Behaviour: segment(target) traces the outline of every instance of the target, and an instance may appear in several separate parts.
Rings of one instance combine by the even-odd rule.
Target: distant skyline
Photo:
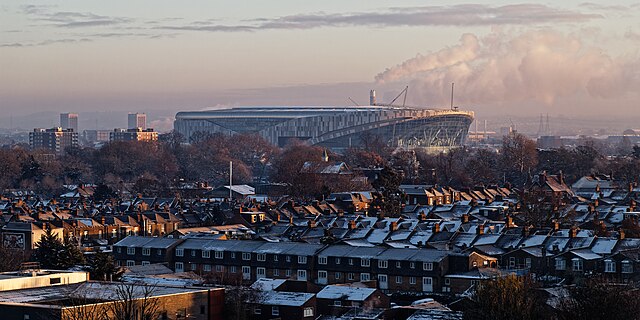
[[[473,110],[481,117],[509,114],[578,114],[594,116],[640,117],[640,3],[632,1],[608,1],[606,5],[579,1],[550,2],[546,3],[495,1],[476,3],[461,1],[331,1],[155,1],[9,1],[0,4],[0,106],[3,118],[41,112],[94,112],[110,110],[128,112],[162,110],[197,110],[215,107],[243,105],[348,105],[350,97],[360,104],[368,103],[368,89],[377,89],[380,102],[388,102],[408,84],[408,104],[427,107],[448,107],[451,81],[456,83],[455,103],[462,108]]]

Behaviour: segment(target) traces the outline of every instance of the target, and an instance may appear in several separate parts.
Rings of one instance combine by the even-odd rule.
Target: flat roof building
[[[142,128],[143,130],[147,129],[146,120],[146,114],[144,113],[129,113],[128,116],[128,127],[126,128],[131,129]]]
[[[58,154],[64,153],[65,149],[69,147],[78,147],[78,133],[71,128],[65,129],[60,127],[48,129],[38,128],[29,133],[29,141],[31,149],[45,149]]]
[[[174,129],[189,139],[197,132],[230,134],[258,134],[274,145],[283,146],[294,139],[340,151],[350,147],[362,146],[367,143],[367,139],[382,138],[389,146],[407,149],[422,148],[444,150],[464,144],[474,113],[469,111],[422,109],[394,106],[384,106],[373,105],[351,107],[329,106],[310,107],[306,106],[250,107],[241,107],[204,111],[180,112],[176,114]]]
[[[78,132],[78,114],[74,113],[61,113],[60,116],[60,127],[64,129],[73,129],[74,132]]]
[[[110,133],[110,141],[158,141],[158,133],[151,128],[147,129],[137,128],[132,129],[114,129],[114,131]]]

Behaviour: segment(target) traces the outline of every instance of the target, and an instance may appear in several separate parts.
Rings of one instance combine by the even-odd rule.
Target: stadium
[[[177,113],[174,125],[175,130],[188,138],[197,132],[232,134],[257,133],[275,145],[282,146],[295,139],[341,152],[350,147],[362,146],[366,137],[379,137],[391,147],[406,149],[424,148],[432,151],[445,150],[463,145],[475,114],[470,111],[424,109],[395,106],[370,105],[349,107],[329,106],[312,107],[308,106],[249,107],[240,107],[203,111],[187,111]]]

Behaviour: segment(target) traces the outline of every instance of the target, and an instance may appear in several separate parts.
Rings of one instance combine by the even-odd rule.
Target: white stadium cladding
[[[304,141],[310,144],[326,147],[339,152],[351,147],[361,146],[365,137],[381,137],[389,146],[406,149],[423,148],[434,150],[444,150],[463,145],[474,117],[474,113],[470,111],[423,109],[397,106],[387,106],[374,105],[351,107],[326,106],[314,107],[310,106],[240,107],[203,111],[193,111],[177,112],[173,128],[189,140],[197,132],[207,133],[240,134],[257,133],[274,145],[283,146],[293,139]]]

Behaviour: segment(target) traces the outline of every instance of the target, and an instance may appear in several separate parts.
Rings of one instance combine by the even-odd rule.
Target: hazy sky
[[[20,115],[41,111],[73,111],[180,109],[193,110],[225,105],[326,104],[349,104],[349,97],[364,105],[368,99],[368,89],[377,88],[381,101],[389,101],[408,84],[409,88],[408,103],[427,107],[448,106],[450,82],[456,82],[456,104],[486,114],[548,112],[562,114],[582,112],[593,115],[640,115],[640,2],[612,1],[593,3],[578,1],[524,2],[496,1],[477,3],[458,1],[350,1],[346,0],[300,1],[163,1],[159,0],[121,1],[73,0],[36,2],[5,0],[0,3],[0,109],[6,114]]]

